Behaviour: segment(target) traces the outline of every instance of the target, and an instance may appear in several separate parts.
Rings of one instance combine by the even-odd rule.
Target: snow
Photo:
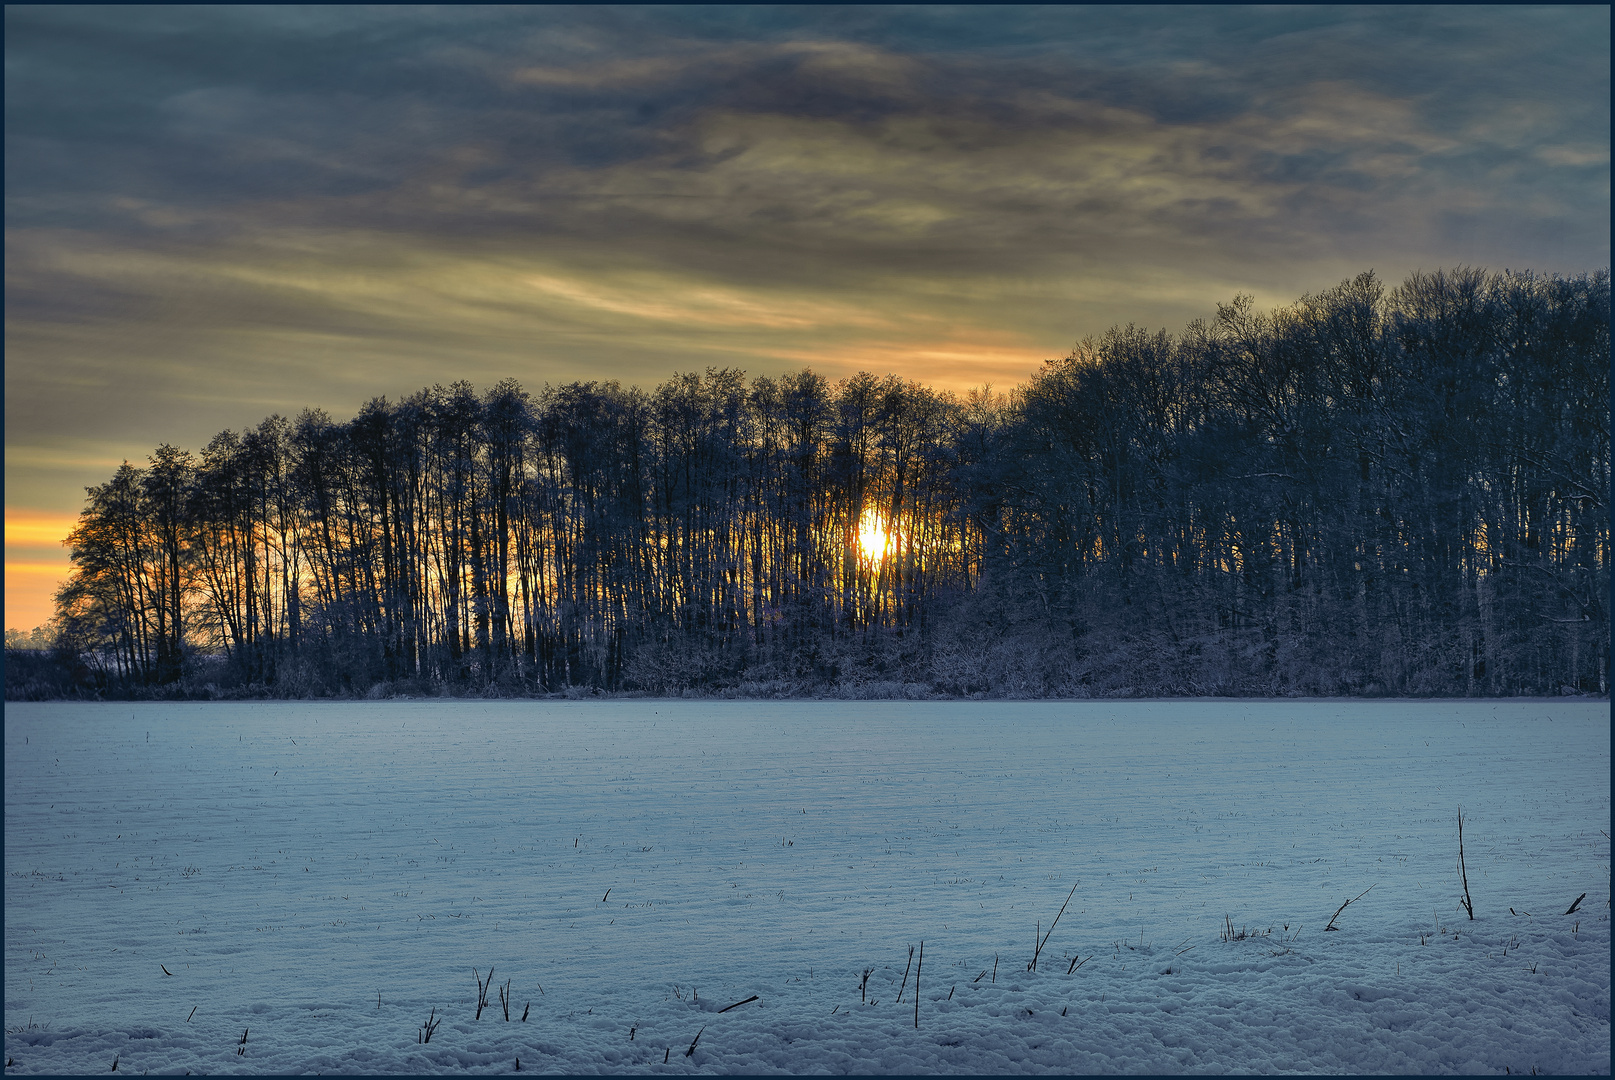
[[[513,1072],[617,1073],[1144,1072],[1610,1072],[1610,715],[1607,701],[724,702],[694,701],[436,702],[5,705],[5,1055],[15,1073],[279,1073]],[[1473,921],[1461,910],[1456,818],[1461,803]],[[917,1029],[908,948],[924,942]],[[476,984],[492,967],[488,1006],[476,1020]],[[497,995],[508,979],[514,1005],[507,1023]],[[428,1044],[417,1041],[429,1014],[442,1023]],[[1050,936],[1032,972],[1035,927]]]

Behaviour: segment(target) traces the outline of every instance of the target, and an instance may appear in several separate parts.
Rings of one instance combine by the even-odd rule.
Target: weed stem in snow
[[[478,998],[475,1019],[480,1020],[481,1013],[488,1003],[487,994],[493,973],[493,969],[491,966],[489,975],[485,981],[474,968],[474,977],[477,981],[478,989]]]
[[[1330,922],[1324,929],[1327,931],[1339,930],[1333,924],[1335,919],[1351,903],[1362,898],[1378,883],[1376,881],[1375,885],[1371,885],[1367,890],[1355,897],[1346,901],[1341,906],[1331,918]],[[1473,917],[1471,913],[1471,918]]]
[[[1463,903],[1470,920],[1474,919],[1472,902],[1470,896],[1465,865],[1462,834],[1463,819],[1460,805],[1458,812],[1459,860],[1463,890],[1464,890]],[[1325,927],[1330,930],[1333,927]]]
[[[918,962],[915,971],[916,990],[914,1000],[914,1024],[916,1031],[918,1029],[920,990],[920,974],[923,967],[923,939],[920,943],[920,949]]]
[[[1074,884],[1065,902],[1053,921],[1048,933],[1043,936],[1041,941],[1036,944],[1033,957],[1027,969],[1035,972],[1039,955],[1060,918],[1066,909],[1078,885]]]

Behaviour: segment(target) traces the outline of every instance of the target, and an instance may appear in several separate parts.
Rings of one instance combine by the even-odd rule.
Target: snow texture
[[[649,702],[386,702],[359,704],[7,704],[5,708],[5,1073],[430,1073],[596,1073],[1177,1072],[1604,1073],[1610,1072],[1610,715],[1606,701],[1061,703]],[[1461,803],[1473,921],[1460,909],[1457,815]],[[493,969],[487,1005],[476,1019],[477,985]],[[1034,927],[1047,937],[1034,972]],[[508,1022],[497,992],[509,982]]]

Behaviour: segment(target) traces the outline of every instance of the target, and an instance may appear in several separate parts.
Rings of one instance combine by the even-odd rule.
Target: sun
[[[859,519],[858,543],[861,556],[866,562],[877,565],[884,560],[892,545],[892,538],[875,510],[866,510]]]

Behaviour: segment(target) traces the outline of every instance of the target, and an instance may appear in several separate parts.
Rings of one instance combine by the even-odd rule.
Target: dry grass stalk
[[[1472,901],[1470,897],[1464,858],[1462,831],[1463,819],[1460,805],[1458,813],[1459,863],[1464,893],[1462,901],[1470,919],[1474,920]]]
[[[1065,902],[1051,925],[1049,932],[1043,935],[1041,941],[1036,944],[1033,957],[1027,969],[1035,972],[1039,956],[1050,935],[1069,904],[1077,885],[1074,884]]]
[[[916,1030],[918,1030],[919,1001],[920,997],[920,974],[923,967],[923,939],[920,943],[919,959],[915,972],[916,989],[914,1001],[914,1025]]]
[[[478,998],[475,1019],[480,1020],[481,1013],[488,1003],[487,994],[494,969],[490,966],[490,973],[485,981],[474,967],[474,977],[477,981],[478,989]]]
[[[1335,919],[1350,904],[1360,899],[1375,887],[1377,882],[1362,893],[1355,897],[1346,901],[1336,912],[1324,929],[1327,931],[1334,931],[1339,929],[1333,925]]]

